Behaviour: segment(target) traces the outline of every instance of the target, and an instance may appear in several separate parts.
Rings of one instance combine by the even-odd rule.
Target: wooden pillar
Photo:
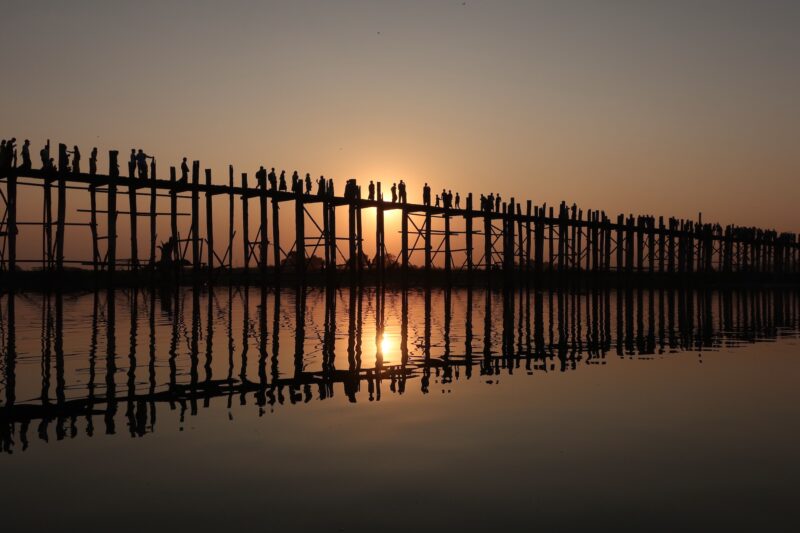
[[[425,211],[425,222],[424,243],[425,271],[426,279],[430,278],[432,264],[431,229],[432,218],[431,213],[431,206],[429,205],[424,207]]]
[[[537,277],[542,274],[544,255],[544,222],[546,205],[536,210],[536,214],[534,236],[535,245],[534,248],[534,269]]]
[[[560,206],[559,213],[558,248],[558,271],[564,271],[566,266],[567,242],[568,238],[567,213],[567,209],[566,205],[563,201]]]
[[[248,178],[247,173],[241,173],[242,195],[242,220],[243,234],[242,238],[243,250],[244,272],[246,277],[249,271],[250,255],[249,230],[249,199]]]
[[[281,270],[282,270],[281,259],[280,238],[279,203],[274,191],[271,203],[272,207],[273,245],[274,276],[276,284],[280,280]]]
[[[577,218],[574,225],[577,233],[577,238],[574,242],[574,258],[573,265],[577,270],[581,270],[582,266],[583,256],[583,212],[580,208],[577,213]],[[587,245],[588,243],[588,235],[587,237]]]
[[[56,242],[56,267],[59,272],[63,271],[65,230],[66,220],[66,180],[68,161],[66,146],[62,142],[59,146],[58,186],[57,193],[58,198],[57,215]]]
[[[211,187],[212,177],[211,169],[205,169],[205,178],[206,190],[205,194],[206,206],[207,260],[207,269],[209,278],[209,282],[211,281],[214,267],[214,246],[213,223],[213,207]]]
[[[199,232],[199,161],[193,161],[191,193],[191,238],[193,258],[193,269],[196,273],[199,271],[201,262]]]
[[[259,198],[260,231],[259,248],[259,270],[263,283],[266,278],[268,263],[268,230],[267,207],[267,181],[266,176],[262,176],[257,183]]]
[[[156,260],[156,227],[157,217],[156,213],[157,207],[156,184],[157,177],[156,174],[156,163],[154,158],[150,165],[151,172],[150,201],[150,213],[149,217],[150,235],[150,254],[149,263],[151,268],[155,268]]]
[[[305,273],[305,238],[304,223],[305,219],[302,189],[302,183],[295,189],[295,230],[296,234],[295,257],[295,272],[299,279],[303,278]]]
[[[176,272],[179,272],[182,266],[180,263],[181,259],[179,238],[177,226],[177,195],[176,172],[176,168],[173,166],[170,167],[170,229],[173,246],[172,256],[171,258],[176,266]]]
[[[549,261],[550,269],[553,270],[555,269],[554,258],[555,253],[554,232],[555,219],[554,214],[554,208],[551,206],[549,209],[548,225],[549,255]]]
[[[636,231],[637,247],[637,271],[641,273],[644,269],[644,228],[645,218],[640,216],[637,219]]]
[[[137,184],[135,176],[136,167],[134,162],[128,162],[128,180],[127,184],[129,203],[130,237],[130,269],[136,271],[138,268],[138,216],[136,190]]]
[[[7,207],[7,213],[6,228],[8,247],[8,269],[12,276],[16,270],[16,252],[17,230],[17,175],[15,169],[9,168],[7,176],[7,197],[6,201]]]
[[[99,267],[100,258],[98,240],[97,211],[96,184],[92,183],[89,187],[90,201],[90,228],[92,240],[92,253],[93,271],[96,273]]]
[[[617,219],[616,244],[616,268],[618,272],[624,271],[624,226],[625,222],[624,215],[620,214]]]
[[[360,283],[362,270],[363,244],[363,237],[362,214],[361,206],[359,205],[356,210],[355,214],[356,218],[356,238],[357,274]]]
[[[356,222],[356,199],[348,199],[348,254],[349,258],[351,279],[355,281],[355,276],[359,266],[360,260],[356,254],[356,237],[357,233]]]
[[[450,225],[450,218],[449,209],[445,207],[444,220],[444,233],[445,255],[445,273],[448,284],[450,280],[452,259],[451,252]]]
[[[232,165],[229,165],[229,190],[228,194],[229,204],[229,221],[228,244],[227,256],[229,272],[233,270],[233,243],[235,234],[234,225],[235,210],[234,193],[234,170]],[[232,283],[232,276],[229,281]]]
[[[326,189],[325,195],[328,200],[326,214],[329,220],[328,226],[329,236],[329,264],[327,264],[329,277],[329,282],[335,282],[337,269],[337,242],[336,219],[336,204],[332,201],[335,197],[332,183],[332,179],[329,186]]]
[[[532,210],[533,208],[531,200],[527,200],[526,205],[525,232],[526,237],[525,242],[525,269],[526,281],[530,280],[532,249],[532,228],[531,230],[532,222]]]
[[[659,219],[658,234],[659,234],[658,245],[658,272],[663,274],[665,267],[665,254],[666,234],[664,222],[664,217],[660,215]]]
[[[516,254],[518,259],[517,262],[518,273],[523,274],[526,268],[525,257],[524,236],[523,227],[523,220],[521,210],[521,204],[516,203],[516,233],[517,243]]]
[[[116,203],[117,183],[119,176],[118,155],[118,151],[113,150],[109,152],[109,177],[107,205],[107,225],[108,229],[107,242],[107,259],[109,276],[112,276],[116,267],[116,218],[117,210]]]
[[[473,251],[473,197],[471,192],[467,194],[466,201],[466,211],[464,216],[465,220],[465,243],[466,263],[467,273],[470,280],[471,280],[474,268]]]
[[[385,251],[384,244],[384,213],[383,198],[381,190],[381,183],[377,182],[377,188],[376,241],[377,277],[380,283],[382,283],[384,278],[384,271],[385,267],[384,258]]]
[[[493,258],[492,229],[492,221],[490,213],[487,211],[484,215],[484,244],[485,252],[484,256],[485,262],[485,271],[488,277],[490,278],[492,267]]]
[[[43,269],[53,269],[52,217],[52,208],[51,181],[52,177],[49,170],[45,178],[43,184],[43,229],[42,242],[43,252]],[[48,142],[47,150],[49,154],[49,142]]]
[[[408,219],[409,215],[405,203],[401,209],[401,258],[402,280],[405,284],[408,280],[408,264],[409,260],[408,239]]]

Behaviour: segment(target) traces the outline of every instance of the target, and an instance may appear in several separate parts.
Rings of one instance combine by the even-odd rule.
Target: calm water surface
[[[19,294],[0,298],[2,353],[0,360],[0,508],[2,531],[214,531],[243,529],[262,531],[380,531],[677,530],[798,530],[797,501],[800,496],[800,349],[800,294],[789,290],[710,292],[659,290],[587,293],[465,290],[360,291],[217,289],[212,292],[119,291],[79,294]]]

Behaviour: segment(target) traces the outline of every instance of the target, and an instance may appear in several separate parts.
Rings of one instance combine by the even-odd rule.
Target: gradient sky
[[[445,186],[461,191],[488,192],[553,204],[563,199],[589,209],[693,217],[701,210],[706,220],[800,231],[800,148],[800,2],[718,1],[665,2],[611,1],[452,1],[130,2],[96,1],[46,2],[5,0],[0,21],[0,38],[5,76],[0,88],[2,137],[31,138],[37,151],[44,139],[84,146],[85,158],[94,144],[102,151],[140,147],[158,157],[162,175],[184,155],[214,170],[215,181],[227,181],[227,163],[251,173],[261,164],[338,179],[403,178],[412,186],[411,201],[420,199],[416,188],[426,179],[436,191]]]

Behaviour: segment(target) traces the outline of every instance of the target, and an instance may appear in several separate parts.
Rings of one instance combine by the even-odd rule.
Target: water
[[[219,288],[212,293],[182,289],[176,293],[118,291],[81,294],[21,294],[1,297],[0,420],[0,513],[3,531],[81,530],[100,531],[216,530],[246,527],[274,531],[324,531],[652,529],[792,529],[800,483],[800,411],[799,292],[791,290],[590,292],[386,291],[341,289],[337,292]]]

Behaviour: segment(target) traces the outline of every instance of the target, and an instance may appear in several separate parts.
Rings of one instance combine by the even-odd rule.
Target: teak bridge
[[[127,177],[120,176],[117,150],[108,152],[108,175],[98,174],[95,162],[89,174],[72,170],[66,145],[59,144],[57,164],[39,170],[16,165],[16,154],[0,175],[6,189],[0,193],[6,209],[0,221],[0,271],[13,275],[25,264],[60,274],[68,265],[88,267],[112,278],[117,270],[164,272],[176,278],[191,272],[190,279],[213,281],[220,272],[234,272],[234,241],[241,239],[243,273],[258,272],[262,281],[278,282],[284,276],[303,281],[312,270],[332,282],[348,272],[355,282],[368,270],[378,283],[385,281],[386,270],[398,271],[405,282],[411,270],[428,278],[434,270],[448,281],[455,271],[470,277],[477,271],[499,274],[506,281],[532,280],[549,273],[613,273],[627,278],[643,274],[677,276],[705,275],[754,276],[760,279],[796,279],[800,269],[800,243],[794,233],[663,217],[619,215],[613,220],[600,210],[584,210],[563,203],[557,208],[510,200],[493,210],[475,209],[472,192],[466,195],[465,209],[384,200],[379,182],[375,199],[362,199],[361,188],[351,181],[342,197],[335,194],[332,179],[320,195],[303,192],[302,181],[295,191],[277,190],[260,178],[255,186],[248,186],[248,174],[242,173],[240,185],[236,185],[231,165],[227,185],[212,183],[211,169],[205,169],[202,181],[199,161],[193,161],[190,179],[178,181],[175,167],[170,167],[169,180],[157,178],[155,160],[150,163],[150,179],[137,178],[135,165],[130,162]],[[65,227],[88,226],[92,241],[92,259],[65,261]],[[41,226],[42,252],[39,258],[18,258],[17,234],[21,225]],[[19,220],[19,187],[42,188],[42,220]],[[213,196],[228,196],[228,231],[223,253],[214,245]],[[384,215],[393,209],[401,212],[401,251],[395,258],[387,254]],[[67,189],[85,191],[89,197],[88,222],[67,222]],[[288,250],[282,241],[279,211],[286,202],[293,203],[295,238]],[[375,257],[370,260],[364,252],[363,210],[375,210]],[[129,258],[118,258],[118,216],[128,216],[130,228]],[[157,246],[156,220],[160,215],[170,217],[170,247]],[[142,217],[149,223],[148,256],[140,256],[138,224]],[[348,210],[347,237],[338,236],[335,216],[337,206]],[[250,212],[252,199],[258,200],[259,224],[251,241]],[[187,237],[179,235],[178,216],[192,217]],[[240,200],[241,236],[235,236],[236,199]],[[158,213],[156,197],[169,197],[169,210]],[[418,251],[425,257],[421,267],[412,266],[410,257]],[[321,222],[308,211],[309,204],[321,204]],[[191,201],[188,213],[178,212],[178,199]],[[107,195],[106,209],[98,209],[97,195]],[[454,248],[453,236],[463,236],[463,248]],[[444,256],[444,268],[433,268],[435,258]],[[140,211],[140,197],[149,200],[149,210]],[[463,220],[463,230],[451,229],[452,221]],[[128,210],[117,207],[127,196]],[[204,210],[205,236],[199,224]],[[346,250],[338,245],[345,240]]]

